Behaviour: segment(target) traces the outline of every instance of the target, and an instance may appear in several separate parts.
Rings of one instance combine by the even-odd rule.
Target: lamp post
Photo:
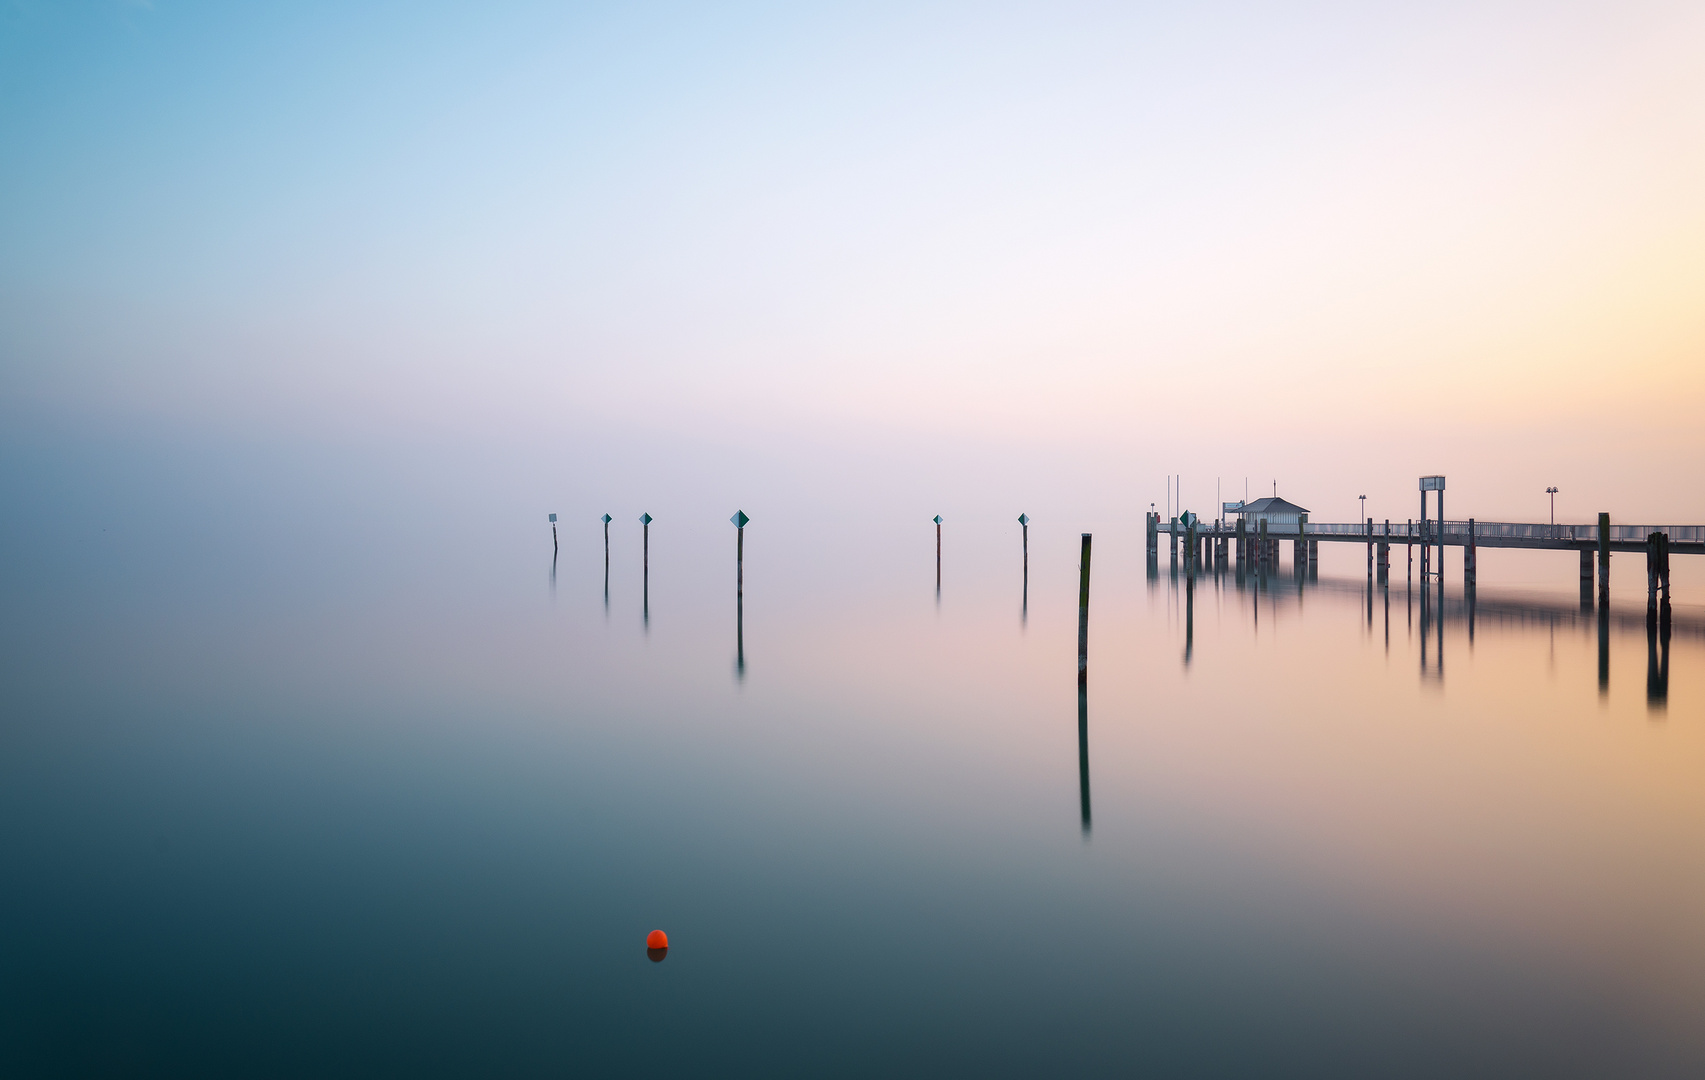
[[[1358,523],[1365,519],[1365,503],[1367,496],[1364,494],[1357,497],[1361,500],[1361,503],[1362,514],[1358,517]]]
[[[1560,490],[1554,486],[1548,486],[1545,490],[1550,497],[1551,507],[1550,522],[1554,527],[1555,521],[1555,495]]]

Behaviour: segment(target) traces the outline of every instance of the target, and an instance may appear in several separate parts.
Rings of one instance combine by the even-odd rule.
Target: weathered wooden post
[[[1659,573],[1660,601],[1660,624],[1662,632],[1666,638],[1665,650],[1667,658],[1667,636],[1670,632],[1671,623],[1669,538],[1667,533],[1662,533]]]
[[[1405,538],[1406,558],[1406,584],[1412,583],[1414,564],[1413,542],[1414,536],[1414,520],[1410,518],[1406,524]]]
[[[1601,512],[1598,516],[1599,597],[1600,606],[1608,607],[1610,599],[1610,548],[1611,536],[1610,515],[1606,512]]]
[[[941,515],[936,514],[936,551],[936,595],[941,595]]]
[[[1258,520],[1258,557],[1261,568],[1266,569],[1270,561],[1268,520],[1264,517]]]
[[[1647,544],[1648,596],[1647,619],[1648,629],[1655,629],[1658,619],[1658,568],[1661,555],[1663,534],[1659,532],[1648,533]]]
[[[1593,601],[1593,550],[1583,546],[1579,551],[1580,575],[1580,602],[1583,610],[1591,608]]]
[[[1236,560],[1240,567],[1246,566],[1248,560],[1247,555],[1247,527],[1246,520],[1240,513],[1236,526]]]
[[[557,524],[557,513],[549,513],[549,521],[551,525],[553,541],[553,565],[558,554],[559,548],[558,543]]]
[[[1027,614],[1028,561],[1028,548],[1027,539],[1029,519],[1026,514],[1020,513],[1018,520],[1021,525],[1022,533],[1023,561],[1023,578],[1022,611]]]
[[[1193,575],[1196,571],[1196,566],[1199,557],[1197,545],[1196,523],[1186,512],[1186,541],[1185,545],[1186,571],[1187,575]]]
[[[1147,544],[1146,551],[1149,556],[1154,556],[1158,554],[1158,517],[1153,511],[1145,513],[1145,531]]]
[[[1477,561],[1476,520],[1471,517],[1468,521],[1469,532],[1466,541],[1464,553],[1464,586],[1471,589],[1477,587]]]
[[[610,564],[609,525],[613,519],[606,513],[600,518],[603,524],[605,553],[604,567],[605,571],[604,580],[604,596],[607,607],[609,599],[609,568]]]
[[[1078,684],[1081,692],[1087,686],[1087,638],[1090,582],[1091,542],[1092,534],[1083,532],[1082,537],[1080,572],[1080,590],[1078,652]]]
[[[1172,516],[1169,523],[1169,543],[1171,560],[1173,569],[1177,567],[1179,541],[1178,526],[1179,520],[1177,516]]]
[[[1293,571],[1298,574],[1306,574],[1308,559],[1307,549],[1309,544],[1306,538],[1307,528],[1307,514],[1302,512],[1299,516],[1297,537],[1293,544]]]
[[[1385,519],[1383,537],[1377,546],[1377,583],[1384,585],[1389,583],[1390,563],[1390,519]]]
[[[1366,576],[1371,580],[1374,576],[1374,553],[1373,530],[1373,519],[1368,517],[1365,524],[1366,546]]]

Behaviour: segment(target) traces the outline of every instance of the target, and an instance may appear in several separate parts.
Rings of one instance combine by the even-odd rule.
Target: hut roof
[[[1309,513],[1307,509],[1279,497],[1265,497],[1245,504],[1238,513],[1246,515],[1267,516],[1282,514],[1296,514]]]

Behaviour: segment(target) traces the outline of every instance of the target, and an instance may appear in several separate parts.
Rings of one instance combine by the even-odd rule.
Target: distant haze
[[[157,3],[7,6],[0,19],[0,420],[17,442],[259,443],[383,454],[421,445],[511,471],[521,498],[569,514],[645,489],[732,509],[744,490],[808,490],[820,506],[893,504],[906,514],[1138,514],[1183,472],[1185,504],[1210,517],[1215,495],[1284,493],[1326,520],[1413,515],[1417,474],[1448,473],[1450,516],[1543,521],[1554,484],[1559,520],[1705,521],[1705,62],[1705,4],[639,6]]]

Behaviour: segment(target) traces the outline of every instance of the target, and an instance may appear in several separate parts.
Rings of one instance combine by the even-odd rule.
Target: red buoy
[[[669,945],[668,938],[665,932],[660,930],[654,930],[647,936],[646,943],[648,949],[666,949]]]

